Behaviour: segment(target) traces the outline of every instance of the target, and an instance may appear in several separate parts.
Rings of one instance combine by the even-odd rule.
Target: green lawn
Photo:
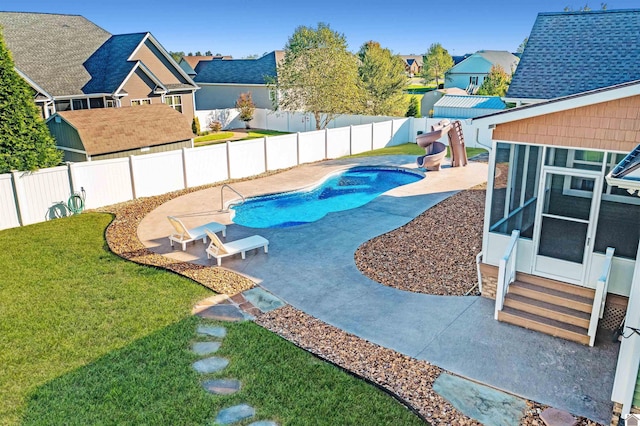
[[[295,347],[290,343],[252,323],[226,324],[228,334],[219,353],[232,361],[220,377],[236,377],[244,383],[241,392],[232,396],[212,396],[202,390],[199,377],[190,366],[198,358],[187,349],[196,340],[195,329],[200,320],[190,315],[192,303],[213,293],[186,278],[156,268],[142,266],[123,260],[108,251],[104,237],[105,229],[112,217],[106,214],[86,213],[81,215],[24,227],[0,231],[0,264],[4,265],[0,289],[0,424],[206,424],[221,409],[239,402],[246,402],[257,408],[258,419],[274,419],[280,424],[358,425],[363,424],[421,424],[420,420],[388,395]]]
[[[208,142],[213,142],[220,141],[228,139],[233,136],[233,132],[227,131],[223,131],[219,132],[216,132],[194,138],[194,145],[204,145]]]
[[[243,139],[251,139],[260,138],[268,136],[277,136],[282,135],[289,134],[289,132],[282,132],[271,130],[253,129],[248,132],[248,133],[247,137]]]
[[[212,133],[202,136],[196,137],[194,140],[194,146],[204,146],[218,143],[225,142],[232,137],[234,133],[230,131],[221,131],[223,132]],[[283,132],[268,130],[255,129],[248,132],[245,138],[237,140],[246,140],[265,137],[266,136],[275,136],[279,135],[288,134],[288,132]]]
[[[425,149],[420,147],[415,143],[406,143],[404,144],[387,147],[350,156],[351,158],[374,156],[391,155],[425,155]],[[466,148],[467,156],[468,158],[472,158],[473,156],[488,152],[484,149],[480,148]],[[449,156],[449,149],[447,146],[447,156]]]

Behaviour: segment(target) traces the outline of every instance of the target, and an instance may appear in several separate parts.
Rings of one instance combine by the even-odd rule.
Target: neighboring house
[[[215,59],[228,60],[233,59],[232,56],[215,55],[201,56],[195,56],[183,56],[178,63],[181,68],[191,77],[193,78],[196,74],[194,70],[201,61],[210,61]]]
[[[184,114],[190,122],[194,115],[194,92],[199,88],[151,34],[146,32],[131,34],[112,35],[82,16],[39,13],[0,12],[0,25],[8,48],[12,53],[17,71],[33,89],[35,101],[45,119],[56,112],[75,110],[91,110],[109,107],[119,107],[163,103]]]
[[[482,295],[496,300],[496,319],[593,346],[597,327],[616,329],[625,320],[613,391],[614,417],[637,410],[640,405],[640,376],[640,334],[633,330],[640,328],[640,266],[639,262],[640,222],[640,198],[636,195],[640,182],[632,173],[640,155],[640,80],[515,108],[472,120],[480,131],[492,130],[492,149],[490,158],[482,248],[479,267],[482,278]],[[616,168],[616,178],[610,174]]]
[[[477,90],[481,85],[493,66],[497,65],[501,66],[508,75],[512,74],[518,65],[519,58],[511,53],[506,51],[482,50],[471,55],[457,64],[445,73],[445,77],[444,88],[450,88],[455,87],[466,90],[470,94],[475,94]]]
[[[405,66],[405,70],[407,74],[411,77],[421,74],[423,67],[423,55],[400,55],[404,62]]]
[[[563,12],[538,14],[520,61],[505,97],[505,101],[520,104],[534,103],[640,79],[640,72],[638,35],[640,31],[640,8],[627,10],[598,10],[587,12]]]
[[[477,117],[494,113],[504,110],[506,106],[499,96],[452,95],[446,94],[437,101],[434,106],[434,118],[464,119]]]
[[[273,51],[257,59],[234,59],[230,60],[216,59],[208,61],[200,61],[196,66],[194,80],[201,88],[196,94],[196,110],[208,110],[234,108],[237,100],[241,93],[251,92],[253,101],[256,108],[273,109],[270,90],[267,85],[270,79],[277,77],[277,65],[282,56],[282,52]]]
[[[421,110],[423,116],[430,116],[433,111],[435,105],[438,100],[442,98],[445,94],[450,95],[466,95],[467,93],[465,90],[456,88],[452,88],[448,89],[442,89],[432,90],[424,94],[421,101]]]
[[[131,155],[146,154],[193,147],[193,136],[190,119],[165,104],[152,104],[135,107],[107,108],[91,110],[62,111],[54,113],[47,121],[47,126],[58,142],[58,148],[64,152],[64,161],[77,162],[127,157]]]

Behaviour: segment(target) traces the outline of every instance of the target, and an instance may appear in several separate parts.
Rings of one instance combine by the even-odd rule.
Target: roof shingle
[[[145,147],[155,146],[178,141],[188,140],[194,137],[189,119],[184,115],[168,106],[163,104],[152,104],[131,107],[113,108],[106,108],[57,112],[61,117],[75,128],[78,132],[88,155],[96,155],[123,151]]]
[[[507,93],[507,98],[535,99],[550,99],[574,94],[640,79],[640,9],[602,10],[586,12],[539,13],[533,27],[529,39]]]
[[[233,59],[229,60],[216,59],[209,61],[200,61],[195,68],[197,74],[194,80],[197,83],[263,84],[267,82],[265,77],[276,77],[276,67],[277,59],[276,52],[272,52],[258,59],[241,59],[237,60]]]

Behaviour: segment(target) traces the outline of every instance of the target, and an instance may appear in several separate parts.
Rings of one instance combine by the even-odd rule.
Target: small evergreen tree
[[[192,123],[192,132],[197,135],[198,134],[200,133],[200,125],[199,118],[196,116],[194,116]]]
[[[419,114],[419,105],[418,100],[416,96],[412,96],[410,100],[409,106],[405,115],[407,117],[417,117]]]
[[[13,60],[10,52],[6,46],[1,31],[0,33],[0,173],[4,173],[14,170],[26,171],[55,166],[61,161],[62,156],[60,151],[55,148],[55,141],[41,117],[38,109],[33,100],[33,90],[15,70]]]
[[[247,129],[251,128],[250,127],[249,122],[253,119],[255,111],[255,105],[252,100],[251,91],[246,93],[241,93],[238,98],[236,102],[236,107],[239,111],[240,114],[239,117],[244,122]]]

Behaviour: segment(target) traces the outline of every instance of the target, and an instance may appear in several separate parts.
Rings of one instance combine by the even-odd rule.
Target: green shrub
[[[222,130],[222,123],[219,121],[213,121],[209,124],[209,128],[214,132],[218,132]]]
[[[194,116],[192,123],[192,132],[195,134],[199,134],[200,132],[200,124],[199,120],[197,116]]]

